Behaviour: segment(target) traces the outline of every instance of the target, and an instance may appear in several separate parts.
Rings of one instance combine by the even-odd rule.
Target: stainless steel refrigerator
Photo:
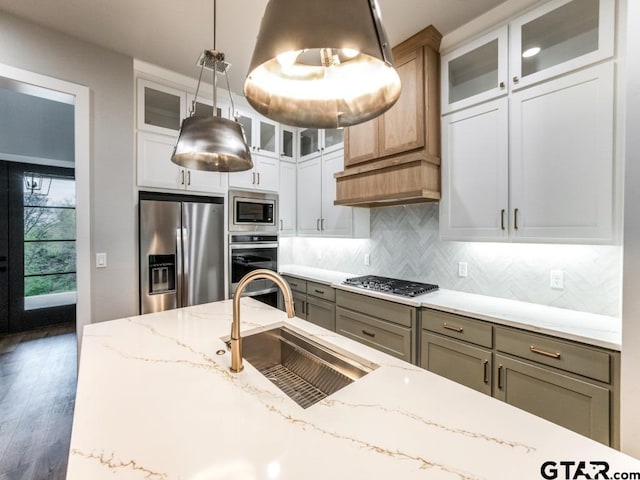
[[[203,197],[139,192],[139,204],[140,314],[149,313],[222,300],[224,296],[224,199],[216,197]]]

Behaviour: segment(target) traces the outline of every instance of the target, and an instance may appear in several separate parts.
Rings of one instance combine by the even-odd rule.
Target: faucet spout
[[[252,271],[243,277],[238,284],[233,300],[233,317],[230,342],[231,348],[231,371],[237,373],[243,370],[242,345],[242,340],[240,332],[240,301],[242,293],[248,284],[257,279],[267,279],[273,281],[280,289],[283,295],[285,308],[288,318],[293,318],[295,314],[292,294],[289,285],[280,275],[273,271],[265,269],[257,269]]]

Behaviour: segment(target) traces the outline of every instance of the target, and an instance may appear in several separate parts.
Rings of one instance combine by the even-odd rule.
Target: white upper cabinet
[[[280,235],[292,235],[296,233],[296,164],[291,162],[281,161],[280,166],[279,210],[279,231]]]
[[[525,242],[542,239],[560,242],[598,243],[612,241],[613,178],[614,64],[607,62],[512,94],[510,107],[510,205],[514,240]]]
[[[446,240],[473,240],[494,241],[505,240],[508,236],[508,170],[509,166],[508,149],[509,144],[508,127],[508,99],[505,97],[454,113],[443,117],[442,132],[443,137],[442,188],[439,225],[441,237]]]
[[[245,133],[246,141],[252,153],[258,153],[261,155],[275,158],[279,158],[281,153],[280,147],[279,128],[279,124],[258,114],[258,113],[248,108],[237,107],[234,115],[237,120],[243,127]]]
[[[344,170],[344,155],[342,151],[338,151],[323,155],[322,176],[322,206],[321,231],[325,236],[348,237],[353,235],[354,229],[352,222],[357,220],[354,216],[366,212],[360,212],[352,207],[333,205],[336,198],[336,182],[333,174]],[[366,209],[367,221],[369,220],[368,215],[368,209]]]
[[[320,223],[322,215],[322,160],[320,156],[308,161],[297,163],[297,228],[298,234],[309,235],[318,235],[320,232]]]
[[[510,23],[510,80],[513,91],[597,62],[614,55],[615,11],[615,0],[553,0],[527,13]]]
[[[252,154],[252,160],[254,165],[253,169],[239,172],[230,172],[228,175],[228,182],[230,187],[249,189],[254,189],[277,192],[279,189],[280,177],[279,160],[261,155],[256,154]]]
[[[506,25],[442,57],[441,80],[441,102],[443,114],[464,108],[504,95],[508,94],[508,28]]]
[[[139,130],[167,135],[177,138],[180,128],[182,120],[186,115],[186,93],[182,91],[153,82],[145,79],[139,78],[137,82],[137,126]]]

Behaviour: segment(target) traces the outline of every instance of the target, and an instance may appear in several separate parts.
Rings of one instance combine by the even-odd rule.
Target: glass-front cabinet
[[[280,159],[292,162],[295,162],[296,158],[296,143],[297,135],[295,127],[289,127],[282,125],[280,127],[280,142],[281,148]]]
[[[505,25],[499,29],[489,33],[466,45],[442,57],[441,102],[443,114],[508,94],[508,27]]]
[[[163,134],[173,136],[177,138],[181,123],[186,114],[186,96],[185,92],[152,82],[145,79],[138,79],[137,106],[137,121],[138,129],[150,132]]]
[[[257,112],[247,109],[237,108],[235,114],[235,118],[243,127],[245,134],[246,140],[252,152],[258,153],[265,156],[279,158],[280,156],[280,147],[278,123],[261,116]]]
[[[515,90],[614,56],[615,0],[554,0],[514,20],[510,25],[510,80],[512,89]]]
[[[310,159],[320,154],[324,154],[339,150],[344,147],[344,129],[323,129],[308,128],[299,130],[299,159],[302,161]]]

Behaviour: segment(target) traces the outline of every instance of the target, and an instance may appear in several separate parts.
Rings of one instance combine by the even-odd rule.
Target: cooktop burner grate
[[[372,275],[365,276],[350,278],[346,279],[343,284],[365,289],[408,297],[413,297],[425,294],[439,289],[438,285],[422,283]]]

